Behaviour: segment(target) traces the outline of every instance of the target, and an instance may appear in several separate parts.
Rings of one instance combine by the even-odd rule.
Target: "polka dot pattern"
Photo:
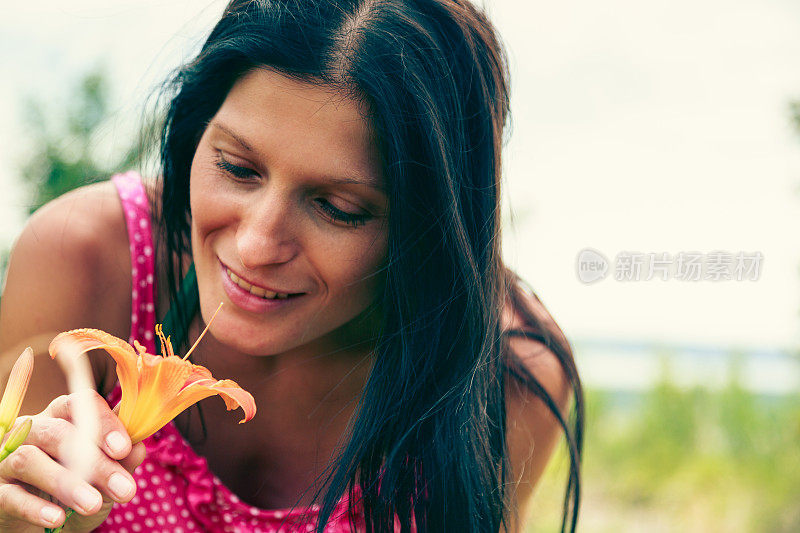
[[[134,472],[138,492],[128,504],[116,504],[105,522],[94,531],[121,533],[125,531],[168,532],[248,532],[281,533],[315,531],[319,506],[279,509],[261,509],[244,503],[211,472],[204,458],[196,454],[171,422],[144,442],[147,450],[147,458]],[[331,520],[325,526],[325,533],[342,533],[351,531],[349,523],[349,499],[346,494],[335,507]],[[363,518],[356,509],[352,517],[357,531],[365,531]],[[108,398],[111,405],[120,399],[121,391],[118,385]]]
[[[173,424],[169,423],[153,435],[143,441],[147,451],[146,459],[134,472],[138,493],[126,504],[115,504],[107,519],[95,531],[107,533],[152,532],[178,533],[227,532],[281,533],[315,531],[319,506],[267,510],[248,505],[228,489],[209,469],[205,458],[198,456]],[[148,204],[140,176],[134,171],[112,177],[119,194],[127,222],[132,262],[132,303],[130,344],[137,340],[151,353],[155,353],[153,333],[156,319],[154,304],[155,290],[154,261]],[[350,519],[358,531],[365,531],[364,521],[355,505],[352,514],[346,493],[338,503],[324,531],[328,533],[351,532]],[[121,389],[118,383],[107,399],[109,405],[116,405],[121,397]]]
[[[134,339],[142,340],[150,353],[155,353],[155,346],[152,342],[155,325],[155,315],[154,310],[156,289],[154,273],[154,260],[149,205],[141,177],[135,172],[131,171],[111,177],[120,199],[127,226],[132,264],[132,305],[131,328],[129,341],[132,345]]]

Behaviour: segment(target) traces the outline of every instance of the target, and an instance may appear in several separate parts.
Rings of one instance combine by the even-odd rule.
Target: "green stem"
[[[63,528],[69,518],[74,512],[74,510],[68,507],[65,511],[66,517],[63,524],[60,526],[56,528],[45,528],[45,532],[48,533],[59,533]]]

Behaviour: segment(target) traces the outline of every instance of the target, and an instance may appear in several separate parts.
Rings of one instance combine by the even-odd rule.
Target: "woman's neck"
[[[205,457],[211,470],[245,502],[264,508],[283,508],[297,504],[307,505],[324,477],[320,477],[330,465],[347,436],[347,429],[355,412],[372,364],[372,356],[368,353],[353,351],[322,355],[296,351],[271,356],[254,356],[238,353],[206,335],[192,358],[209,369],[216,379],[232,379],[254,396],[257,409],[256,418],[239,426],[240,413],[227,412],[222,401],[201,402],[205,435],[200,430],[201,425],[183,423],[198,415],[187,412],[178,427],[199,455]],[[193,327],[190,335],[195,339],[199,331]]]
[[[220,342],[209,333],[205,336],[192,355],[193,360],[209,369],[216,379],[232,379],[255,397],[258,406],[259,397],[271,404],[284,404],[288,411],[299,412],[325,409],[323,404],[329,404],[335,408],[341,407],[341,403],[357,400],[363,390],[373,362],[373,348],[366,342],[345,344],[347,336],[345,332],[334,332],[329,335],[280,354],[260,355],[243,354]],[[201,330],[201,321],[196,318],[190,328],[189,339],[196,339]]]

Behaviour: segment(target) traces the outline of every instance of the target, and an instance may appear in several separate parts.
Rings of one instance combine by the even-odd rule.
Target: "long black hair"
[[[168,86],[172,89],[161,140],[163,186],[160,207],[167,257],[170,291],[173,301],[183,268],[179,258],[190,251],[189,177],[192,159],[201,135],[236,80],[253,68],[268,67],[303,81],[333,87],[364,102],[379,146],[389,201],[388,248],[382,304],[383,322],[372,369],[340,453],[328,473],[316,530],[321,533],[341,495],[359,486],[367,531],[394,532],[395,519],[408,532],[413,521],[418,531],[495,532],[510,523],[511,497],[506,432],[505,393],[508,379],[517,380],[542,399],[564,430],[570,459],[561,530],[575,530],[580,492],[579,477],[583,427],[583,396],[570,345],[538,319],[526,302],[522,281],[503,265],[500,252],[500,191],[502,139],[509,110],[508,63],[494,28],[483,13],[467,0],[232,0],[197,56],[178,70]],[[509,303],[527,324],[517,335],[539,340],[557,356],[574,393],[569,421],[539,381],[510,350],[501,326],[501,311]]]

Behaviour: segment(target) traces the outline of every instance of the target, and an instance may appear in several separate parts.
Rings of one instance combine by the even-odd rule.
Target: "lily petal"
[[[104,349],[116,362],[116,371],[122,389],[119,416],[123,420],[130,420],[138,398],[139,390],[138,382],[139,372],[137,366],[138,355],[130,344],[112,335],[100,330],[87,328],[68,331],[57,335],[50,344],[49,351],[51,358],[55,358],[58,352],[69,349],[77,349],[80,354],[95,349]]]
[[[136,434],[147,433],[148,436],[159,429],[172,418],[162,421],[163,405],[165,401],[178,395],[191,371],[188,364],[176,356],[164,357],[143,353],[140,356],[139,395],[138,400],[131,417],[127,419],[120,416],[121,420],[130,433]]]
[[[214,395],[220,395],[225,402],[227,410],[231,410],[240,407],[244,410],[245,418],[240,423],[250,420],[255,416],[256,410],[255,402],[251,394],[241,388],[232,380],[199,379],[189,384],[180,391],[176,396],[169,398],[161,398],[162,406],[158,413],[154,413],[148,420],[148,425],[135,426],[135,433],[131,435],[131,439],[135,443],[155,432],[187,408],[199,401]]]
[[[204,366],[192,364],[191,367],[191,371],[186,381],[183,386],[187,386],[196,381],[203,379],[213,379],[211,372],[206,368]]]
[[[227,410],[231,410],[241,407],[245,416],[239,423],[244,423],[252,419],[256,413],[256,407],[254,399],[252,395],[240,387],[235,381],[228,379],[216,381],[212,379],[194,382],[190,387],[202,387],[207,386],[221,396],[225,403]]]

